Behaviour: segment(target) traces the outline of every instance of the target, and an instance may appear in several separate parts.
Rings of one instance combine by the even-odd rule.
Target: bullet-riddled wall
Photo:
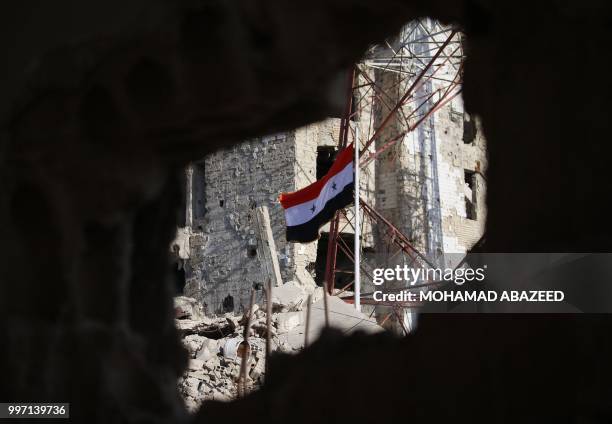
[[[175,242],[180,267],[184,268],[185,294],[201,299],[210,314],[232,310],[239,311],[247,304],[252,288],[256,288],[258,297],[263,296],[262,285],[267,279],[260,260],[255,210],[258,206],[267,206],[283,282],[294,281],[305,287],[314,287],[313,271],[317,255],[317,241],[307,244],[286,243],[284,213],[278,201],[279,193],[301,189],[316,180],[317,148],[319,142],[325,143],[333,140],[335,124],[324,121],[288,132],[246,141],[228,150],[218,151],[191,165],[187,171],[186,191],[187,195],[186,221]]]

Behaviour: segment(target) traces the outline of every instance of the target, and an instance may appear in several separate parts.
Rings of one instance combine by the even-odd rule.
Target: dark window
[[[194,221],[203,219],[205,215],[206,199],[206,189],[205,170],[204,161],[200,161],[193,164],[192,182],[192,212]]]
[[[223,311],[227,313],[228,312],[233,312],[234,310],[234,301],[233,296],[229,295],[224,298],[222,303]]]
[[[184,294],[184,290],[186,283],[186,277],[184,268],[180,268],[176,265],[175,264],[174,273],[174,281],[175,295],[182,295]]]
[[[329,170],[333,164],[336,156],[336,148],[332,146],[319,146],[317,149],[317,161],[316,178],[317,180],[323,177]]]
[[[465,194],[466,215],[467,219],[473,220],[477,220],[477,209],[476,176],[477,174],[473,171],[468,170],[464,170],[464,181],[468,189]]]
[[[477,132],[477,127],[474,119],[468,114],[464,112],[463,123],[463,135],[462,139],[465,144],[472,144],[476,138]]]

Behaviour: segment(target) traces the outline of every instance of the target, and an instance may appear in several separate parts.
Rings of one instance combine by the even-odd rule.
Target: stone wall
[[[484,177],[487,165],[486,144],[479,121],[464,112],[461,98],[456,98],[446,107],[436,113],[436,137],[441,141],[438,146],[441,215],[444,238],[444,253],[460,253],[464,252],[477,242],[484,233],[486,218],[486,178]],[[465,172],[472,174],[474,189],[475,216],[469,217],[466,208],[465,196],[469,196],[465,179]],[[465,127],[471,127],[473,118],[476,130],[472,143],[467,143],[463,140]]]
[[[257,249],[259,236],[255,219],[255,208],[264,205],[268,207],[273,235],[275,240],[283,282],[295,281],[304,286],[314,287],[314,280],[306,268],[316,261],[317,242],[306,244],[286,243],[284,212],[278,201],[279,193],[300,189],[316,180],[317,143],[319,139],[330,141],[333,133],[325,135],[316,123],[292,131],[246,141],[231,148],[210,154],[200,161],[203,181],[198,183],[193,163],[187,171],[187,227],[179,230],[179,235],[187,233],[190,239],[188,258],[185,262],[186,280],[185,294],[196,297],[204,303],[207,313],[214,314],[232,310],[241,311],[247,303],[252,288],[256,288],[258,302],[263,296],[262,286],[266,279]],[[204,216],[198,219],[194,213],[199,197],[204,203]],[[181,245],[179,236],[174,244]]]
[[[252,287],[258,288],[258,297],[262,296],[261,286],[266,280],[257,250],[258,234],[255,213],[256,207],[264,205],[268,207],[273,234],[279,251],[281,272],[284,280],[292,279],[295,269],[292,249],[285,242],[283,211],[277,199],[281,191],[294,191],[296,178],[296,154],[295,133],[289,132],[245,141],[233,147],[210,154],[204,160],[205,182],[201,188],[204,192],[205,216],[198,225],[200,230],[191,235],[191,254],[186,275],[189,295],[196,295],[205,305],[207,313],[219,313],[225,311],[240,311],[247,304]]]

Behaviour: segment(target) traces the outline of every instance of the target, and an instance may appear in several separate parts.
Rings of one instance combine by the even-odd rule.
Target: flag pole
[[[357,311],[361,311],[360,298],[360,233],[359,210],[359,191],[360,187],[359,182],[359,149],[360,147],[358,142],[359,136],[359,129],[358,125],[355,125],[355,135],[353,144],[355,157],[354,168],[354,221],[355,219],[354,229],[355,233],[354,238],[354,304]]]

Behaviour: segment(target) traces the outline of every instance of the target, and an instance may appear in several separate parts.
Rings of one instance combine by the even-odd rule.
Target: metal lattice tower
[[[411,182],[405,186],[416,188],[417,193],[401,192],[399,198],[406,207],[392,213],[375,207],[375,194],[365,190],[362,196],[359,221],[370,225],[361,225],[363,239],[372,235],[364,233],[367,228],[377,228],[379,247],[383,246],[387,261],[432,268],[442,253],[441,224],[437,178],[435,138],[430,131],[434,114],[461,93],[463,62],[462,34],[431,19],[425,18],[408,23],[397,36],[369,48],[364,57],[355,67],[347,82],[347,100],[338,143],[340,149],[353,141],[361,153],[360,168],[366,177],[373,178],[372,166],[381,161],[393,162],[401,171],[399,179]],[[339,235],[346,229],[352,227],[353,213],[347,209],[338,212],[331,223],[325,280],[329,293],[333,293],[336,271],[336,258],[339,251],[352,260],[354,256],[352,249]],[[395,304],[386,306],[390,309],[382,318],[383,323],[391,317],[407,332],[411,323],[410,304],[399,310]],[[420,154],[419,159],[408,161],[403,156],[400,147],[407,140],[417,141]],[[361,265],[362,281],[373,278],[365,260]],[[361,304],[375,304],[365,292],[361,297]],[[340,293],[351,288],[352,281]]]

